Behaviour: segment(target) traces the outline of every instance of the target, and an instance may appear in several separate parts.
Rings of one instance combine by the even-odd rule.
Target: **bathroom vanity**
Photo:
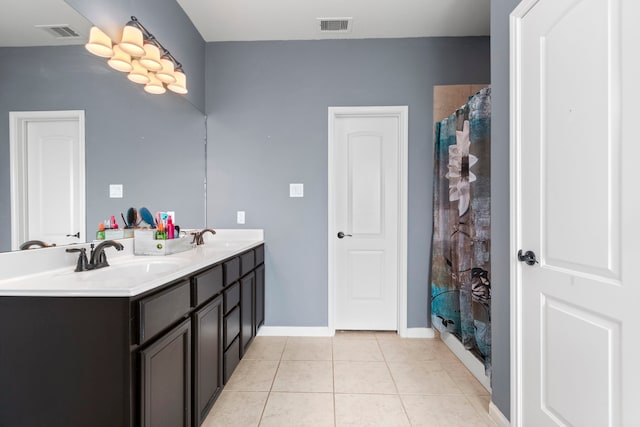
[[[130,254],[109,258],[111,266],[99,271],[73,273],[73,266],[60,270],[0,281],[0,426],[134,426],[157,427],[199,426],[207,414],[264,321],[265,270],[263,241],[261,236],[253,239],[209,242],[188,252],[164,257],[135,257]]]

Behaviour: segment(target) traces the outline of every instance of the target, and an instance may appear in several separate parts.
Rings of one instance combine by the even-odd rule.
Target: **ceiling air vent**
[[[320,32],[327,33],[335,33],[337,32],[342,33],[351,32],[352,26],[352,18],[317,18],[320,23]]]
[[[54,37],[58,39],[78,38],[80,36],[77,32],[67,25],[36,25],[36,27],[44,30]]]

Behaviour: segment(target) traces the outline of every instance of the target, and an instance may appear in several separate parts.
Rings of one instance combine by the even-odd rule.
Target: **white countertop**
[[[78,254],[67,254],[63,248],[49,248],[41,250],[14,252],[0,255],[0,269],[6,273],[0,279],[0,296],[109,297],[129,297],[138,295],[185,276],[263,243],[264,239],[262,230],[218,230],[215,236],[205,234],[205,244],[188,251],[166,256],[133,256],[133,239],[118,240],[124,245],[124,250],[119,252],[109,247],[105,250],[110,267],[84,272],[74,272]],[[58,261],[64,266],[51,268],[53,261]]]

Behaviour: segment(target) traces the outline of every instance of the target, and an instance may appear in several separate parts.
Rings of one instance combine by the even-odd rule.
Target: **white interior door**
[[[640,259],[638,217],[640,210],[639,171],[640,145],[636,126],[640,115],[639,92],[640,60],[638,55],[640,4],[637,0],[525,0],[512,15],[514,115],[512,125],[515,142],[515,243],[511,248],[535,252],[539,263],[532,265],[514,261],[516,329],[514,425],[532,426],[640,426],[640,282],[636,268]]]
[[[333,261],[335,286],[335,329],[364,330],[398,330],[400,208],[400,175],[401,142],[403,125],[398,115],[370,115],[346,114],[335,117],[333,124],[332,188],[333,226],[331,231],[334,257]]]
[[[40,113],[13,113],[21,118],[12,117],[13,130],[12,163],[12,189],[13,231],[12,242],[15,250],[22,242],[30,240],[41,240],[50,244],[61,245],[85,241],[84,146],[83,124],[78,114],[69,116],[64,112],[42,112]]]

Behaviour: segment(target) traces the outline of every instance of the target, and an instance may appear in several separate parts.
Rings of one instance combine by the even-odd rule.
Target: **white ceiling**
[[[325,39],[330,38],[380,38],[489,35],[490,25],[490,0],[177,0],[206,41],[291,40]],[[38,46],[72,44],[84,44],[88,38],[90,23],[62,0],[0,0],[0,46]],[[352,18],[352,32],[320,34],[317,18]],[[64,25],[72,27],[81,37],[74,39],[62,39],[56,38],[36,25]]]
[[[338,38],[387,38],[443,36],[471,36],[490,35],[490,0],[177,0],[206,41],[295,40]],[[346,18],[353,18],[353,30],[349,33],[320,34],[317,18]]]
[[[0,47],[21,46],[41,46],[75,44],[84,44],[87,40],[91,24],[62,0],[0,0]],[[50,25],[71,26],[81,37],[69,39],[59,39],[35,25]]]

